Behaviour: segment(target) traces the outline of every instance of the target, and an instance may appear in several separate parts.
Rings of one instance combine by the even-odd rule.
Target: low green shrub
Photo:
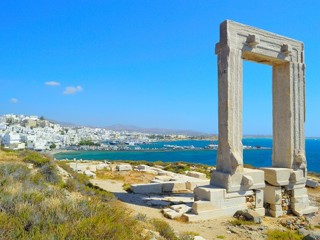
[[[163,237],[168,240],[178,240],[177,236],[175,234],[173,229],[166,221],[159,219],[153,219],[152,218],[151,223],[155,228],[156,231]]]
[[[26,151],[21,154],[23,158],[23,161],[29,163],[33,164],[36,167],[40,167],[44,166],[44,165],[49,163],[51,160],[50,158],[35,152],[30,151]]]
[[[270,240],[284,240],[282,239],[291,240],[302,240],[303,238],[303,236],[298,234],[297,231],[288,230],[284,231],[282,231],[277,229],[275,230],[269,230],[266,232],[267,238],[265,239]]]

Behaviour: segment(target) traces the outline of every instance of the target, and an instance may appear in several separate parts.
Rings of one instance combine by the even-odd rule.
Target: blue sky
[[[301,1],[254,1],[174,0],[101,1],[87,0],[68,1],[62,0],[48,1],[23,1],[1,0],[0,5],[0,44],[1,48],[0,61],[0,113],[35,114],[62,121],[99,126],[106,126],[120,123],[140,126],[195,130],[213,133],[217,133],[217,61],[214,52],[214,47],[219,38],[219,24],[226,19],[230,19],[303,41],[305,45],[307,93],[307,111],[306,136],[320,136],[320,85],[319,81],[320,29],[319,1],[308,1],[308,5]],[[245,62],[244,67],[244,117],[243,130],[244,134],[272,134],[271,67]]]

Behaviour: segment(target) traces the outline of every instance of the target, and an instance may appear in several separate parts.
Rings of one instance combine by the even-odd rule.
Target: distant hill
[[[198,136],[205,136],[210,135],[210,134],[202,132],[189,130],[166,129],[164,128],[143,128],[133,125],[129,125],[115,124],[104,128],[116,131],[121,131],[138,132],[156,134],[174,134],[179,135]]]
[[[165,135],[163,134],[174,135],[178,135],[197,136],[211,136],[216,134],[211,134],[198,131],[188,130],[159,128],[144,128],[137,126],[133,125],[115,124],[114,125],[103,127],[103,128],[115,131],[119,131],[138,132],[145,133],[158,134]],[[85,125],[81,125],[67,122],[63,122],[55,120],[50,119],[48,120],[54,123],[59,124],[63,127],[78,127],[83,126]],[[86,127],[96,128],[95,127],[97,126],[90,126],[86,125]]]

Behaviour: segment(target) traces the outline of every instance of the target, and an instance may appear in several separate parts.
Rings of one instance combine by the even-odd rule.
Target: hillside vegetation
[[[34,152],[27,151],[17,152],[5,150],[0,150],[0,233],[1,239],[128,239],[132,240],[137,239],[144,239],[141,234],[143,230],[141,223],[128,214],[128,210],[121,203],[116,200],[112,194],[94,187],[84,175],[69,172],[72,176],[64,182],[59,175],[56,163],[48,157],[39,154]]]

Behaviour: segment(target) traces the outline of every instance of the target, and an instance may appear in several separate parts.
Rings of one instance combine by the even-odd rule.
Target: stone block
[[[265,208],[261,207],[263,208],[255,208],[254,211],[256,212],[261,216],[265,216]]]
[[[264,190],[264,202],[272,204],[281,204],[282,197],[281,188],[281,187],[272,186],[267,184]]]
[[[239,173],[234,173],[236,174],[231,175],[227,173],[221,172],[216,170],[212,172],[211,178],[210,185],[213,185],[217,187],[225,188],[227,192],[235,192],[241,190],[241,185],[243,174]]]
[[[292,197],[291,199],[292,203],[308,203],[308,205],[310,201],[309,200],[308,195],[305,195],[297,197]]]
[[[165,208],[167,209],[163,209],[163,211],[162,211],[164,216],[170,219],[173,219],[181,217],[183,214],[169,208]]]
[[[263,208],[264,200],[264,191],[262,190],[255,190],[255,194],[256,198],[255,203],[256,208]]]
[[[151,183],[147,184],[134,184],[131,186],[131,190],[135,193],[141,194],[158,193],[156,194],[162,193],[162,183]]]
[[[282,206],[279,204],[270,204],[270,209],[274,211],[282,211]]]
[[[142,164],[135,167],[135,169],[139,171],[144,171],[151,170],[150,167],[150,166]]]
[[[270,209],[269,212],[272,217],[279,217],[284,215],[284,212],[282,210],[278,211],[275,211]]]
[[[96,166],[96,170],[111,170],[111,168],[109,164],[102,163],[97,165]]]
[[[296,211],[300,211],[308,208],[309,206],[309,202],[304,202],[306,203],[292,203],[292,209]]]
[[[116,166],[116,170],[121,171],[132,171],[132,166],[129,164],[120,164]]]
[[[297,197],[301,196],[308,195],[307,189],[305,187],[303,188],[298,189],[294,189],[292,190],[293,196],[293,197]]]
[[[289,184],[289,179],[293,170],[288,168],[261,168],[261,170],[263,170],[265,174],[265,181],[270,184],[274,186],[284,186]]]
[[[236,211],[244,209],[246,209],[246,205],[245,204],[243,205],[239,205],[226,208],[210,209],[210,205],[209,204],[207,209],[203,208],[203,211],[198,212],[201,214],[193,213],[188,213],[183,215],[189,222],[204,221],[204,220],[215,219],[222,217],[230,217],[234,215]],[[193,206],[193,210],[194,212],[194,208]]]
[[[289,185],[285,186],[284,186],[286,190],[291,190],[305,188],[305,186],[306,188],[305,183],[301,184],[295,184],[289,183]]]
[[[296,184],[300,184],[305,183],[307,179],[306,180],[305,171],[301,169],[296,170],[292,171],[291,175],[290,176],[290,180],[289,178],[290,183]]]
[[[246,205],[246,197],[244,196],[242,197],[235,198],[225,199],[220,202],[218,201],[213,201],[217,204],[221,205],[223,207],[230,207],[240,205]]]
[[[254,182],[252,177],[250,176],[248,176],[244,175],[242,179],[242,181],[241,185],[243,185],[245,189],[249,189],[253,186]]]
[[[295,215],[300,216],[308,214],[312,214],[317,213],[319,209],[317,208],[319,207],[308,206],[310,207],[300,210],[292,209],[294,210],[292,210]]]
[[[319,182],[311,179],[307,179],[306,184],[307,187],[316,188],[319,186]]]
[[[84,174],[89,177],[96,178],[96,174],[88,170],[86,170],[85,169]]]
[[[197,187],[201,186],[205,186],[209,184],[210,180],[194,181],[188,180],[186,183],[186,187],[187,189],[192,191]]]
[[[226,195],[226,190],[223,188],[218,188],[211,185],[207,185],[209,186],[204,186],[198,187],[194,189],[194,195],[196,202],[197,200],[210,201],[216,199],[224,199],[225,193]]]
[[[207,179],[206,174],[194,171],[188,171],[187,176],[189,176],[195,178],[203,179]]]
[[[206,212],[211,211],[217,208],[210,202],[208,201],[197,201],[193,203],[192,208],[192,212],[198,214],[203,213],[201,212]]]
[[[253,179],[252,180],[252,185],[247,189],[255,189],[264,188],[265,186],[265,176],[264,171],[257,169],[252,169],[244,168],[243,176],[242,185],[244,185],[243,181],[247,178]]]
[[[166,182],[162,184],[162,191],[165,192],[170,192],[174,193],[183,192],[187,191],[186,184],[185,182],[178,182],[174,181],[176,182]]]
[[[236,198],[241,197],[254,195],[254,191],[250,190],[246,190],[248,191],[241,191],[229,193],[225,193],[225,198],[229,199],[230,198]]]
[[[190,211],[191,211],[192,207],[189,206],[185,204],[177,204],[179,205],[174,205],[170,206],[171,209],[177,212],[182,213],[186,213]]]

